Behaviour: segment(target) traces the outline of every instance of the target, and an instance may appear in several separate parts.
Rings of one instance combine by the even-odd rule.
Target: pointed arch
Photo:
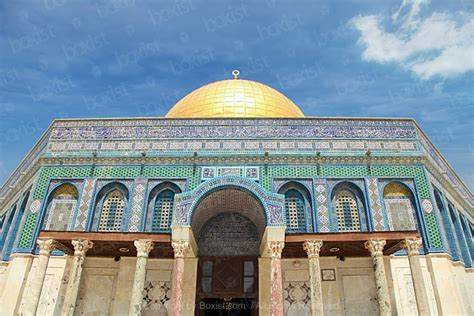
[[[345,231],[367,231],[367,221],[365,200],[364,195],[358,186],[351,182],[347,181],[342,181],[333,188],[331,195],[331,202],[333,210],[336,216],[337,226],[338,231],[344,232]]]
[[[45,217],[43,224],[43,230],[65,231],[68,230],[68,226],[71,221],[78,202],[79,194],[76,186],[70,183],[62,183],[57,186],[50,194],[48,198]]]
[[[14,219],[16,214],[17,206],[15,203],[10,209],[10,212],[5,213],[5,222],[3,226],[3,230],[1,231],[0,240],[0,255],[4,248],[5,240],[7,239],[9,230],[10,230]]]
[[[181,189],[174,183],[167,181],[156,185],[151,192],[148,199],[147,216],[145,230],[147,231],[156,232],[169,233],[174,209],[174,199],[175,195],[181,193]]]
[[[287,233],[296,233],[307,232],[308,226],[308,214],[311,214],[312,210],[311,199],[311,195],[305,187],[299,183],[294,181],[291,181],[282,186],[278,192],[280,194],[285,195],[285,213],[287,228]]]
[[[392,181],[385,185],[383,192],[383,199],[388,219],[390,230],[397,231],[412,230],[416,230],[418,225],[417,226],[416,213],[414,199],[412,192],[406,185],[398,181]]]
[[[112,232],[117,232],[122,231],[124,224],[123,218],[124,219],[129,202],[129,192],[125,185],[119,182],[114,182],[106,185],[100,190],[96,197],[92,229],[97,231]]]
[[[2,248],[2,256],[3,260],[8,260],[14,248],[17,238],[19,234],[20,224],[22,220],[28,201],[29,201],[30,191],[28,191],[23,194],[21,201],[21,204],[16,204],[13,209],[11,215],[9,219],[9,224],[5,229],[5,234],[7,234],[4,240],[4,244]]]

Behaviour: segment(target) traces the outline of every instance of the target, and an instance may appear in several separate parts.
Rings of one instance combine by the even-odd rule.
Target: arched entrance
[[[204,196],[196,206],[191,219],[191,227],[197,240],[199,259],[196,298],[196,315],[257,315],[258,285],[258,260],[260,244],[266,225],[265,211],[260,201],[248,191],[237,187],[221,187]]]

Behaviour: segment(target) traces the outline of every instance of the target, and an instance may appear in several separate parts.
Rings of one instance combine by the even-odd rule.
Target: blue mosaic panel
[[[186,226],[191,224],[192,213],[202,197],[216,189],[223,187],[238,187],[244,189],[253,195],[261,202],[266,214],[267,226],[285,226],[284,207],[284,195],[273,193],[267,191],[256,182],[242,177],[220,177],[204,182],[193,191],[177,194],[175,198],[176,205],[173,220],[174,225],[181,226]]]

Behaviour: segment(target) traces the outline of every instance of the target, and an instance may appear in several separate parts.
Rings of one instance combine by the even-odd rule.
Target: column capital
[[[371,256],[382,256],[383,254],[383,249],[386,243],[386,240],[384,239],[368,239],[364,244],[365,248],[368,249],[371,254]]]
[[[172,241],[172,247],[174,251],[174,254],[175,258],[184,258],[186,254],[189,250],[190,249],[190,245],[188,241],[183,240],[179,240],[177,241]]]
[[[38,238],[37,243],[39,250],[39,254],[42,255],[50,255],[52,251],[55,247],[56,245],[56,241],[53,239],[39,239]]]
[[[403,248],[406,250],[409,256],[418,255],[419,253],[419,249],[421,248],[422,244],[422,239],[420,238],[406,238],[402,243]]]
[[[284,246],[284,241],[270,241],[272,242],[268,242],[268,247],[270,251],[272,259],[273,258],[281,258],[281,256]]]
[[[72,244],[74,247],[74,255],[77,256],[85,256],[86,252],[93,247],[93,242],[89,241],[91,240],[86,240],[78,239],[76,240],[72,240]]]
[[[150,251],[154,248],[154,244],[152,240],[148,240],[140,239],[134,241],[134,244],[137,250],[137,257],[148,257]]]
[[[308,256],[308,258],[319,257],[320,250],[323,244],[323,241],[321,240],[306,240],[303,245],[303,248],[306,252]]]

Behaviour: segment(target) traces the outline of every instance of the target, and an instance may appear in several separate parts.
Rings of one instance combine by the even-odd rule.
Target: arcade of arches
[[[139,233],[123,234],[110,232],[106,235],[98,233],[83,233],[43,231],[39,238],[40,255],[47,259],[51,250],[55,248],[74,255],[73,270],[76,279],[68,287],[77,289],[70,295],[66,295],[65,304],[73,311],[80,289],[82,263],[86,254],[90,257],[119,257],[137,256],[130,309],[130,315],[143,313],[152,315],[152,309],[143,311],[143,295],[141,289],[150,287],[157,293],[156,285],[145,281],[155,258],[173,258],[170,282],[160,286],[161,296],[168,300],[167,305],[171,315],[283,315],[285,309],[288,314],[300,314],[304,311],[296,304],[289,309],[284,305],[299,299],[310,307],[308,312],[314,315],[323,315],[322,276],[320,258],[333,257],[336,249],[339,261],[354,257],[372,257],[374,273],[368,280],[374,283],[369,288],[376,300],[365,307],[357,306],[358,310],[365,308],[365,312],[386,315],[390,315],[390,303],[384,266],[382,262],[383,255],[390,254],[404,247],[408,250],[416,290],[424,288],[417,256],[420,245],[416,231],[374,233],[348,232],[344,234],[294,234],[285,236],[285,226],[268,226],[265,211],[261,201],[252,193],[241,188],[229,186],[216,189],[200,198],[192,214],[191,226],[172,226],[172,235]],[[297,275],[294,282],[287,280],[293,272],[290,268],[283,275],[282,268],[284,260],[295,268],[303,264],[309,271],[309,281],[301,286]],[[422,298],[427,295],[421,289],[417,296]],[[117,253],[115,249],[128,249],[123,253]],[[341,276],[350,280],[351,276]],[[111,191],[108,196],[117,192]]]

